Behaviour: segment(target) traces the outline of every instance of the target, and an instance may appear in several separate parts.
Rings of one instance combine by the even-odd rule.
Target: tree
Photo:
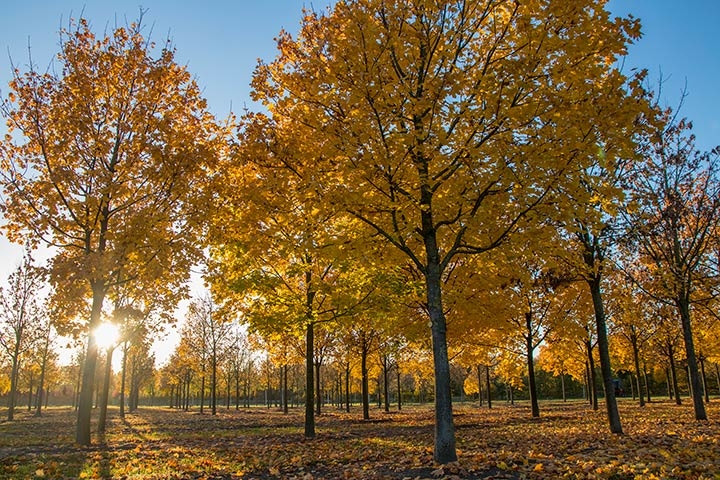
[[[6,288],[0,287],[0,346],[10,359],[11,366],[10,373],[10,385],[8,397],[8,420],[13,421],[17,398],[19,374],[23,356],[35,346],[35,342],[43,336],[40,327],[43,322],[41,315],[40,295],[44,282],[44,274],[42,270],[35,266],[29,252],[25,252],[21,263],[8,278],[8,284]]]
[[[645,289],[657,298],[674,306],[680,320],[689,373],[695,418],[699,420],[707,420],[693,332],[692,310],[694,304],[707,302],[711,299],[702,295],[701,285],[717,277],[717,270],[705,267],[713,252],[712,247],[720,226],[720,146],[709,152],[701,152],[696,149],[691,131],[692,124],[684,120],[677,121],[669,109],[660,113],[662,127],[650,135],[644,147],[645,162],[638,166],[629,186],[632,203],[626,214],[632,226],[632,240],[641,255],[648,260],[641,262],[643,276],[652,282]]]
[[[599,138],[616,134],[634,120],[627,117],[608,119],[602,107],[624,101],[623,78],[612,66],[629,40],[639,35],[639,22],[622,19],[611,20],[602,0],[513,2],[498,0],[437,2],[368,0],[339,2],[325,15],[310,13],[304,18],[297,40],[283,32],[278,39],[279,56],[271,63],[258,65],[253,82],[254,96],[270,110],[276,129],[303,139],[317,174],[307,179],[332,204],[363,222],[414,266],[424,279],[426,309],[430,319],[435,375],[435,460],[443,464],[456,460],[447,342],[448,328],[443,301],[443,287],[456,261],[466,255],[483,254],[499,246],[522,225],[533,220],[533,212],[559,184],[573,181],[573,172],[585,165]]]
[[[32,65],[26,74],[16,69],[7,100],[2,105],[10,133],[2,141],[2,183],[8,200],[3,207],[8,237],[16,241],[22,236],[35,243],[41,241],[55,248],[51,266],[51,279],[65,304],[77,310],[79,299],[91,298],[90,313],[78,332],[88,337],[79,407],[76,440],[80,445],[89,445],[93,384],[98,348],[89,333],[100,323],[104,298],[114,288],[125,283],[151,281],[163,275],[167,284],[180,285],[188,275],[189,267],[201,257],[196,238],[199,215],[191,215],[206,204],[201,186],[226,138],[206,109],[206,103],[189,71],[175,63],[173,46],[169,42],[160,49],[142,36],[141,17],[138,21],[98,39],[84,18],[60,32],[60,52],[56,59],[58,66],[43,74]]]

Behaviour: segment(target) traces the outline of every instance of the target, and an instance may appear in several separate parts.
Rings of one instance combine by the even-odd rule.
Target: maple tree
[[[632,202],[626,213],[631,229],[631,239],[641,258],[636,264],[648,281],[644,289],[658,300],[673,304],[679,316],[690,380],[694,411],[698,421],[707,419],[704,404],[693,330],[692,312],[694,304],[706,302],[712,297],[704,296],[699,286],[718,277],[717,272],[705,267],[712,252],[713,238],[718,232],[720,224],[720,181],[717,176],[720,165],[720,147],[708,152],[701,152],[696,149],[690,123],[684,120],[677,120],[670,109],[658,113],[662,125],[649,135],[642,151],[646,161],[638,165],[628,186]]]
[[[443,3],[368,0],[337,3],[327,14],[307,13],[296,40],[284,32],[278,37],[278,58],[258,66],[253,81],[254,95],[272,114],[275,128],[297,136],[313,146],[317,173],[312,182],[328,201],[359,219],[405,256],[423,277],[434,352],[436,417],[435,459],[442,464],[456,460],[450,389],[446,315],[443,306],[443,282],[451,273],[450,265],[465,255],[481,254],[497,248],[521,225],[534,219],[532,213],[560,183],[575,181],[572,173],[588,162],[599,138],[626,133],[628,117],[609,120],[603,107],[624,101],[623,76],[611,67],[629,40],[639,35],[639,22],[625,19],[610,20],[604,1],[561,2],[452,1]]]
[[[29,251],[23,255],[22,261],[8,278],[6,288],[0,287],[0,346],[10,361],[10,375],[7,419],[13,421],[18,392],[19,373],[24,356],[35,347],[38,339],[43,336],[40,328],[42,324],[42,306],[40,295],[44,280],[44,273],[42,269],[35,265]],[[49,330],[45,339],[49,340]]]
[[[57,67],[44,73],[31,66],[28,72],[15,70],[9,93],[2,107],[10,131],[2,142],[2,182],[7,200],[3,206],[6,233],[13,241],[23,237],[34,243],[43,242],[55,248],[51,264],[51,281],[70,287],[54,289],[75,311],[90,310],[77,331],[85,336],[100,323],[105,296],[116,286],[131,282],[152,281],[163,275],[166,284],[180,285],[201,253],[196,241],[204,192],[200,185],[224,145],[224,133],[217,125],[189,72],[174,61],[174,48],[169,42],[160,49],[142,35],[141,19],[125,27],[118,27],[104,37],[96,37],[86,19],[80,19],[61,31]],[[93,386],[97,355],[95,340],[88,336],[77,426],[77,442],[89,445]],[[88,309],[83,298],[92,299]]]

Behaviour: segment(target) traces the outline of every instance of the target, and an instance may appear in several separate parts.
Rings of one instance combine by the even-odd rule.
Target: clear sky
[[[187,0],[76,0],[13,0],[4,5],[0,17],[0,92],[5,95],[11,74],[10,59],[23,70],[27,63],[29,44],[34,62],[43,69],[58,50],[58,29],[71,17],[83,16],[89,19],[96,34],[137,18],[140,2],[145,10],[144,24],[152,30],[152,38],[160,43],[168,36],[173,39],[177,52],[176,59],[187,66],[196,77],[213,112],[220,118],[232,110],[239,112],[249,102],[249,82],[258,58],[269,60],[275,56],[274,38],[281,29],[296,32],[303,6],[322,11],[332,0],[209,0],[202,2]],[[687,85],[687,96],[681,113],[693,120],[699,148],[709,149],[720,143],[720,0],[610,0],[609,9],[620,16],[630,13],[642,20],[643,39],[631,47],[625,68],[648,68],[652,82],[656,84],[662,71],[664,81],[663,102],[676,106],[683,88]],[[20,250],[0,237],[0,283],[19,262]]]

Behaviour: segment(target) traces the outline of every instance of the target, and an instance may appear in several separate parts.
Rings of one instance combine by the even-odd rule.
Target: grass
[[[475,479],[493,478],[526,479],[558,478],[657,479],[720,479],[720,401],[707,404],[709,421],[695,422],[690,405],[677,406],[669,402],[655,402],[641,409],[628,399],[621,399],[620,408],[625,435],[619,436],[608,433],[603,410],[594,411],[582,402],[546,402],[541,405],[541,418],[532,419],[527,404],[512,406],[500,404],[490,410],[463,403],[454,407],[459,463],[440,468],[432,463],[433,419],[431,406],[413,406],[388,415],[374,409],[372,421],[362,421],[357,407],[350,415],[328,407],[317,420],[317,439],[304,440],[302,410],[297,409],[286,415],[275,410],[255,409],[237,411],[221,409],[216,416],[161,408],[143,408],[121,420],[111,407],[106,435],[95,437],[90,448],[73,445],[75,414],[71,409],[50,409],[41,419],[21,412],[14,422],[0,422],[0,478],[15,479],[51,478],[184,479]]]

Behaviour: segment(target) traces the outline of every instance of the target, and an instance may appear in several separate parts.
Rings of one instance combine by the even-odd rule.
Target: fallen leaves
[[[608,433],[603,412],[594,412],[581,402],[543,404],[541,419],[531,419],[528,408],[501,405],[489,410],[461,404],[455,406],[459,462],[441,466],[432,464],[433,418],[430,406],[407,408],[401,413],[381,416],[382,421],[360,422],[358,415],[329,411],[318,418],[318,437],[307,441],[302,436],[302,411],[287,415],[269,410],[223,411],[216,417],[149,407],[127,416],[124,422],[112,416],[104,442],[89,448],[74,447],[69,441],[51,447],[30,433],[40,430],[57,439],[55,428],[66,428],[71,411],[57,412],[40,419],[22,418],[17,422],[0,424],[0,478],[94,478],[246,480],[288,479],[301,480],[343,479],[436,480],[573,478],[578,479],[678,479],[717,480],[720,469],[720,403],[707,405],[711,422],[695,422],[691,409],[668,403],[653,403],[641,409],[628,401],[619,404],[626,435],[618,436]]]

